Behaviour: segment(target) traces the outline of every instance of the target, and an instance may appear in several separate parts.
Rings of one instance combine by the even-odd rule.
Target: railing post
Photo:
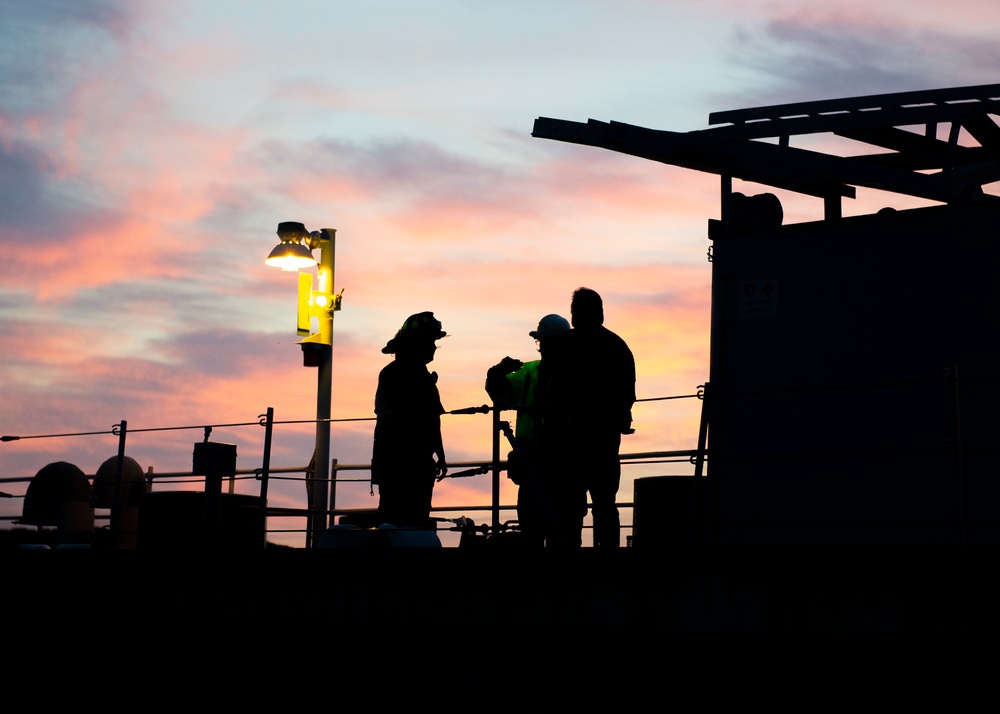
[[[498,535],[500,528],[500,416],[500,411],[494,403],[491,410],[492,416],[492,535]]]
[[[702,482],[707,451],[707,437],[711,420],[711,411],[714,407],[710,382],[706,381],[702,387],[700,397],[702,401],[697,450],[695,457],[695,467],[692,494],[692,530],[689,536],[690,544],[705,545],[707,538],[708,524],[711,520],[708,513],[710,506],[711,494],[707,492],[707,484]]]
[[[334,513],[336,509],[336,497],[338,473],[338,459],[335,458],[331,460],[329,499],[328,512],[329,510],[329,525],[335,525],[335,517]]]
[[[127,425],[127,420],[122,420],[118,426],[118,433],[119,441],[116,468],[116,474],[114,492],[110,516],[110,527],[111,543],[119,543],[121,524],[123,479]]]
[[[274,412],[273,407],[268,407],[266,411],[264,424],[265,430],[261,473],[260,500],[261,516],[263,528],[263,547],[267,546],[267,501],[273,425],[273,418]]]

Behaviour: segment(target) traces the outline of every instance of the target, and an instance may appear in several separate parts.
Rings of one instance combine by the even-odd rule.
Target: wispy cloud
[[[760,84],[750,89],[757,104],[831,98],[990,83],[994,81],[1000,60],[1000,41],[981,29],[988,25],[958,19],[940,5],[925,13],[890,6],[875,8],[847,3],[840,5],[796,8],[788,13],[742,24],[733,33],[732,64],[754,71]]]

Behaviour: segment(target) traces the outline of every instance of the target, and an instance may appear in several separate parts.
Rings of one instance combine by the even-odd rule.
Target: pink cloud
[[[171,246],[163,231],[139,216],[118,219],[101,226],[85,227],[74,234],[60,237],[56,242],[10,243],[0,244],[0,258],[7,267],[3,271],[9,276],[8,287],[32,288],[38,301],[45,302],[64,299],[82,289],[122,283],[123,279],[136,281],[150,278],[177,276],[180,271],[172,270],[170,261],[158,259],[179,246]],[[143,246],[144,260],[136,260],[136,238]],[[158,242],[157,237],[166,237]]]

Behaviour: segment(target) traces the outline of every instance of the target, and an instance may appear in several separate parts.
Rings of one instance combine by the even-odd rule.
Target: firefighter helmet
[[[411,344],[429,341],[432,342],[448,335],[442,328],[441,322],[434,317],[433,312],[425,311],[408,317],[392,339],[388,341],[382,352],[386,354],[396,353],[398,347],[403,344]]]

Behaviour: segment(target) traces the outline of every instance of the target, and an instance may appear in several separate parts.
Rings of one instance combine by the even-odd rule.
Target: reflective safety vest
[[[487,379],[486,389],[496,405],[501,408],[517,407],[517,415],[515,427],[515,437],[519,439],[531,439],[535,434],[536,419],[534,414],[535,394],[539,378],[538,372],[540,359],[524,363],[522,367],[507,374],[503,381]]]

